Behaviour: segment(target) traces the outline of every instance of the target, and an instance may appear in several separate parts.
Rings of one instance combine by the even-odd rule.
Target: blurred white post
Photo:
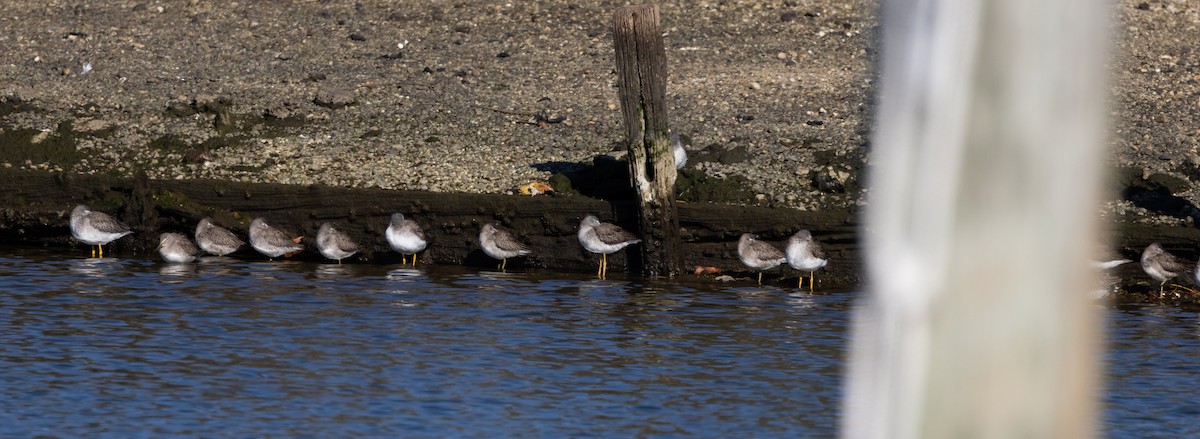
[[[1093,285],[1087,263],[1098,237],[1097,214],[1105,148],[1107,30],[1110,2],[1081,0],[884,0],[880,97],[870,165],[870,194],[864,238],[868,244],[869,296],[856,311],[842,431],[847,438],[1073,438],[1095,436],[1102,320],[1086,294]]]

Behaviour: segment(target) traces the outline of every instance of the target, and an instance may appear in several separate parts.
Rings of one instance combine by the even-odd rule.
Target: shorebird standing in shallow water
[[[494,224],[489,222],[482,227],[479,238],[480,243],[483,250],[488,256],[501,261],[497,268],[502,271],[506,271],[506,259],[529,254],[530,250],[526,245],[522,243],[509,231]]]
[[[738,247],[738,254],[743,264],[752,269],[758,271],[758,284],[761,285],[762,277],[762,271],[776,267],[786,261],[785,254],[775,247],[767,243],[757,240],[755,236],[749,233],[745,233],[740,236]]]
[[[385,232],[385,236],[391,248],[402,255],[402,266],[405,262],[405,255],[409,254],[413,254],[412,265],[414,268],[417,257],[417,253],[423,251],[427,246],[427,242],[422,229],[416,222],[410,219],[406,219],[402,213],[396,213],[391,216],[390,222]]]
[[[99,249],[98,257],[103,257],[103,250],[102,246],[122,237],[132,233],[129,227],[105,213],[90,210],[87,206],[80,204],[73,209],[70,219],[70,227],[72,235],[75,239],[86,244],[98,247],[91,249],[91,257],[97,257],[97,248]]]
[[[347,235],[343,232],[335,228],[332,224],[325,222],[320,226],[317,237],[317,245],[320,253],[327,258],[336,260],[340,266],[342,259],[347,258],[360,251],[360,247]]]
[[[261,218],[256,218],[251,222],[249,230],[249,239],[252,247],[259,252],[271,259],[287,254],[299,252],[303,250],[303,246],[297,241],[301,238],[292,239],[279,230],[269,225]]]
[[[245,243],[233,233],[226,229],[213,223],[210,218],[207,217],[200,220],[195,231],[195,240],[200,249],[207,253],[219,256],[224,256],[234,252],[241,248]]]
[[[160,236],[160,242],[158,248],[160,255],[165,261],[175,263],[185,263],[194,261],[199,255],[200,251],[185,235],[177,233],[162,233]]]
[[[796,270],[808,271],[810,275],[810,292],[814,290],[815,270],[824,267],[828,262],[819,244],[808,230],[800,230],[789,239],[786,249],[786,258],[789,265]],[[802,288],[803,280],[803,275],[801,275],[798,284],[798,288]]]
[[[598,270],[598,278],[602,279],[606,278],[607,266],[606,256],[633,244],[640,243],[641,239],[622,228],[611,223],[601,222],[594,215],[586,215],[581,222],[577,234],[582,246],[590,252],[602,254],[602,258]]]
[[[1160,282],[1160,298],[1164,293],[1165,282],[1183,273],[1186,269],[1185,265],[1173,255],[1167,252],[1157,243],[1152,243],[1144,249],[1141,258],[1141,264],[1145,273],[1155,280]]]

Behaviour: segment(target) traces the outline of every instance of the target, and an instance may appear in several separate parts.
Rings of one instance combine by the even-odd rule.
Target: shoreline
[[[583,250],[575,231],[584,215],[593,214],[631,228],[636,219],[633,201],[607,201],[580,196],[516,196],[491,194],[445,193],[198,180],[150,180],[0,170],[0,236],[5,242],[80,248],[71,239],[68,222],[70,209],[82,202],[129,225],[136,233],[110,244],[111,254],[156,258],[159,232],[180,232],[190,237],[200,217],[211,217],[243,238],[253,217],[266,217],[274,225],[294,235],[304,235],[305,250],[298,260],[322,260],[313,245],[319,224],[332,221],[364,248],[361,261],[384,264],[400,257],[391,251],[383,236],[391,214],[398,211],[421,223],[431,244],[418,262],[486,267],[497,263],[483,254],[477,241],[480,226],[492,220],[510,228],[535,251],[519,261],[517,267],[594,272],[598,257]],[[862,284],[857,257],[857,241],[852,212],[802,212],[791,209],[732,206],[698,203],[679,204],[680,223],[683,230],[685,267],[715,267],[736,277],[750,276],[736,256],[737,237],[744,232],[756,233],[778,246],[799,228],[809,228],[824,245],[832,261],[818,276],[819,285],[843,287]],[[609,256],[611,272],[625,271],[641,254],[633,247]],[[250,259],[265,259],[246,247],[238,255]]]
[[[297,260],[322,261],[313,244],[320,222],[333,221],[365,248],[354,263],[387,264],[398,260],[382,236],[392,212],[401,212],[421,223],[431,242],[418,264],[441,264],[491,268],[497,263],[484,255],[476,242],[480,225],[493,220],[512,229],[536,250],[532,256],[519,261],[514,268],[594,273],[597,256],[582,250],[575,233],[581,217],[590,213],[633,229],[635,207],[632,201],[609,201],[577,195],[527,197],[513,195],[427,192],[204,180],[151,180],[0,169],[0,239],[9,244],[62,247],[64,251],[84,251],[69,235],[69,209],[82,202],[114,216],[134,228],[135,234],[112,243],[109,254],[159,259],[155,249],[159,232],[180,232],[190,237],[198,220],[206,215],[244,238],[251,218],[264,216],[292,234],[303,235],[306,248]],[[679,207],[686,267],[715,267],[741,281],[753,280],[753,274],[736,259],[737,237],[744,232],[755,233],[780,249],[789,235],[802,228],[810,229],[829,255],[830,264],[818,272],[818,287],[850,290],[863,288],[869,281],[860,257],[861,247],[856,210],[818,212],[702,203],[680,203]],[[1191,226],[1144,224],[1136,216],[1104,224],[1116,239],[1111,248],[1115,256],[1133,260],[1110,272],[1121,279],[1113,301],[1120,304],[1157,303],[1200,304],[1200,296],[1187,292],[1181,297],[1157,298],[1157,285],[1143,273],[1138,262],[1144,246],[1158,241],[1170,252],[1189,262],[1200,259],[1200,229]],[[612,273],[624,272],[640,255],[635,246],[609,256]],[[768,271],[787,280],[799,274],[788,268]],[[246,247],[238,253],[240,259],[266,259]],[[683,275],[687,278],[715,280],[710,276]]]

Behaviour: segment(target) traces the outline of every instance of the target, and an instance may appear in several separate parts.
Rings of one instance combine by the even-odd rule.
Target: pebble
[[[50,135],[50,131],[44,130],[36,134],[32,137],[30,141],[33,144],[38,144],[43,142],[43,141],[47,140]]]

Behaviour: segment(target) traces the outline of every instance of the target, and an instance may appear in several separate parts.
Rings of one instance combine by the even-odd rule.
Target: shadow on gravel
[[[1124,167],[1115,173],[1116,181],[1119,185],[1122,198],[1131,202],[1138,206],[1159,214],[1179,218],[1191,218],[1194,223],[1200,224],[1200,209],[1187,199],[1174,195],[1187,189],[1191,184],[1183,179],[1163,174],[1153,174],[1145,178],[1141,178],[1141,171]]]

